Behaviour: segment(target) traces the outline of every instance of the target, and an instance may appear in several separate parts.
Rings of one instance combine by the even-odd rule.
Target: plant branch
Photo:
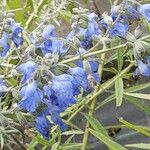
[[[97,91],[97,87],[98,88],[97,86],[95,90],[96,91],[98,92],[94,92],[93,93],[89,95],[79,103],[79,107],[77,111],[76,109],[75,113],[74,111],[68,120],[69,121],[71,121],[81,110],[95,98],[98,96],[107,89],[111,87],[115,83],[116,79],[117,79],[122,76],[122,75],[126,73],[135,65],[135,61],[134,61],[130,63],[128,67],[127,67],[119,74],[115,76],[101,85],[99,90]]]
[[[69,63],[82,58],[86,58],[94,55],[97,55],[109,52],[115,50],[120,49],[125,47],[130,43],[128,42],[124,43],[126,44],[121,44],[121,45],[109,48],[101,50],[93,51],[95,52],[86,53],[86,52],[80,55],[81,56],[76,56],[72,58],[66,59],[68,60],[64,60],[58,63],[62,64]],[[147,35],[143,37],[138,39],[137,41],[145,40],[149,38],[150,38],[150,35]],[[96,45],[93,47],[96,47],[97,43]],[[90,49],[89,51],[91,51]]]

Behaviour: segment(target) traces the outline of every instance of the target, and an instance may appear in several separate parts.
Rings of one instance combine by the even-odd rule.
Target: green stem
[[[121,48],[123,48],[127,46],[128,44],[128,42],[124,43],[126,44],[121,44],[121,45],[110,48],[105,49],[101,50],[98,50],[93,52],[87,53],[83,53],[82,55],[73,57],[74,58],[70,58],[66,60],[64,60],[58,63],[62,64],[72,62],[79,59],[84,58],[90,57],[90,56],[102,54],[108,52],[119,49],[121,50]],[[138,39],[137,41],[145,40],[146,39],[150,38],[150,35],[147,35],[143,37]],[[97,44],[93,47],[97,47],[98,44]]]
[[[112,125],[104,127],[107,129],[116,128],[129,128],[125,125]],[[135,127],[141,128],[146,131],[150,131],[150,128],[148,127],[142,126],[138,126],[138,125]]]
[[[81,150],[85,150],[87,146],[89,134],[89,131],[90,123],[87,121],[84,134],[83,140],[82,144],[83,142],[81,149]],[[91,104],[91,109],[89,111],[89,115],[92,116],[93,116],[93,115],[95,108],[97,98],[94,98]]]
[[[148,35],[147,35],[138,39],[137,41],[140,41],[145,40],[149,38],[150,38],[150,34]]]
[[[81,150],[85,150],[87,146],[89,134],[89,130],[88,130],[90,126],[90,123],[87,121],[85,130],[82,145]],[[95,108],[97,97],[95,97],[92,101],[90,108],[91,108],[89,111],[89,116],[93,116],[93,115]],[[104,62],[102,62],[100,66],[99,64],[99,67],[98,72],[100,77],[102,77],[103,68],[104,64]],[[105,59],[106,54],[105,53],[101,55],[101,59]],[[98,90],[97,88],[96,93]]]
[[[102,50],[94,51],[96,52],[86,53],[84,55],[84,53],[80,56],[76,56],[72,58],[65,60],[61,61],[60,64],[68,63],[79,59],[81,58],[85,58],[95,55],[97,55],[112,51],[112,50],[116,50],[127,46],[127,43],[124,44],[110,48]]]
[[[36,11],[33,11],[33,12],[27,21],[25,25],[25,29],[29,29],[28,28],[34,17],[35,16],[36,16],[41,5],[43,4],[44,0],[40,0],[36,9]]]

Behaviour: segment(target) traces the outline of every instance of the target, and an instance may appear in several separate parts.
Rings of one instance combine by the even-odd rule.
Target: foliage
[[[119,150],[124,150],[130,147],[135,147],[148,149],[150,144],[142,143],[123,145],[119,144],[110,137],[107,131],[108,127],[104,126],[97,120],[93,117],[96,110],[111,102],[115,103],[117,108],[122,106],[125,100],[144,111],[147,116],[150,114],[150,107],[142,102],[150,99],[150,94],[139,93],[139,91],[149,87],[150,83],[146,83],[139,85],[134,85],[131,87],[127,87],[126,83],[134,82],[141,77],[149,79],[150,75],[150,12],[150,4],[141,4],[133,0],[126,0],[120,3],[115,2],[111,7],[110,12],[104,12],[100,18],[97,14],[89,12],[89,10],[81,8],[79,3],[69,0],[27,0],[23,1],[19,0],[2,0],[0,7],[0,98],[0,141],[1,149],[27,149],[31,150],[39,147],[40,149],[63,150],[79,149],[83,150],[92,148],[88,140],[90,134],[96,137],[110,149]],[[112,126],[115,128],[122,127],[131,129],[145,136],[150,137],[150,128],[131,123],[119,117],[117,118],[120,123]],[[85,125],[85,129],[81,129],[72,121],[83,111],[85,107],[88,112],[82,114],[87,121]],[[71,26],[71,33],[65,33],[66,37],[60,37],[57,29],[64,26],[62,24]],[[112,94],[108,97],[99,101],[99,96],[108,91]],[[83,140],[81,143],[75,142],[76,136],[81,136]],[[111,57],[107,57],[107,53],[111,53]],[[113,86],[116,91],[111,91]],[[109,79],[104,76],[108,74]]]

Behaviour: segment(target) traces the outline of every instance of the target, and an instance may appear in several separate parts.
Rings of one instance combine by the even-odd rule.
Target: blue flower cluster
[[[4,93],[6,89],[7,91],[7,87],[4,80],[0,79],[0,97],[4,96],[3,95],[3,91]]]
[[[79,43],[79,47],[87,49],[88,48],[92,47],[92,40],[95,36],[99,36],[101,33],[101,31],[97,22],[98,18],[99,19],[97,15],[94,13],[90,13],[87,17],[86,19],[84,18],[86,21],[85,20],[86,24],[85,22],[86,25],[85,26],[81,25],[79,27],[75,27],[69,34],[67,37],[67,39],[72,40],[76,37],[80,41]]]
[[[135,71],[134,74],[135,76],[140,75],[147,76],[145,77],[150,77],[150,56],[146,56],[148,57],[145,57],[143,61],[142,60],[138,60],[137,64],[138,62],[138,67]]]
[[[87,75],[83,68],[79,67],[74,67],[76,68],[71,68],[69,69],[67,74],[57,75],[59,76],[54,76],[51,81],[50,84],[42,85],[44,86],[40,88],[38,85],[38,81],[34,80],[25,86],[21,89],[20,93],[22,97],[21,101],[19,103],[19,107],[24,109],[31,113],[35,112],[37,107],[42,103],[46,105],[44,110],[36,117],[36,128],[41,134],[47,138],[49,134],[49,130],[51,126],[49,120],[48,122],[47,116],[50,115],[52,120],[55,124],[59,125],[63,132],[66,126],[62,121],[59,115],[62,112],[68,107],[73,104],[76,103],[76,98],[80,93],[80,88],[82,88],[86,91],[88,89],[89,83],[87,77]],[[24,67],[23,73],[24,75],[21,80],[21,81],[25,81],[25,79],[27,79],[31,78],[30,74],[32,69],[32,74],[35,70],[32,67],[33,62],[28,62],[26,63],[27,65],[31,63],[30,67]],[[24,64],[19,66],[19,70],[20,68],[22,71],[22,67],[26,65]],[[42,122],[38,120],[43,120],[43,124]],[[27,72],[29,71],[29,75]]]
[[[63,54],[67,52],[68,50],[68,48],[64,45],[66,44],[65,41],[63,41],[57,38],[60,38],[56,36],[55,29],[54,25],[53,25],[49,24],[51,25],[46,26],[43,31],[41,35],[42,35],[42,41],[39,41],[41,42],[34,40],[38,38],[36,37],[31,37],[32,40],[31,40],[34,45],[35,43],[36,47],[37,48],[38,48],[42,50],[43,55],[44,55],[48,53],[54,53]]]
[[[0,52],[0,56],[2,57],[6,56],[10,49],[10,43],[11,45],[10,41],[13,41],[14,45],[15,43],[16,48],[17,48],[23,44],[23,39],[22,35],[23,29],[21,28],[19,23],[17,23],[13,20],[12,19],[10,25],[9,29],[10,27],[10,32],[5,32],[7,31],[3,32],[3,33],[0,39],[0,50],[1,48]]]
[[[81,93],[81,89],[85,92],[90,92],[93,88],[91,81],[95,84],[100,83],[100,78],[98,73],[99,63],[95,56],[88,58],[84,62],[81,58],[73,63],[77,66],[72,67],[66,66],[69,68],[64,71],[59,70],[59,73],[56,72],[52,73],[55,67],[60,67],[56,64],[53,65],[45,63],[46,59],[50,59],[57,54],[60,59],[68,53],[71,48],[67,43],[72,42],[77,46],[77,50],[75,55],[78,56],[84,53],[91,48],[94,44],[93,42],[95,37],[99,38],[108,33],[107,36],[111,38],[116,36],[123,37],[125,36],[129,29],[129,22],[137,20],[141,18],[141,16],[150,22],[150,4],[146,4],[138,6],[135,6],[128,3],[122,3],[121,5],[112,7],[110,15],[106,13],[103,15],[103,19],[101,19],[94,13],[90,13],[86,15],[80,15],[79,22],[79,26],[75,26],[72,30],[64,40],[60,39],[56,34],[54,25],[49,25],[45,26],[39,38],[34,34],[31,35],[30,39],[36,50],[39,49],[42,55],[37,52],[35,52],[39,59],[38,61],[31,56],[24,61],[26,62],[21,63],[16,69],[22,76],[20,83],[21,87],[20,92],[21,99],[18,105],[20,109],[21,108],[34,115],[35,119],[35,127],[39,133],[41,133],[45,138],[49,138],[49,132],[53,124],[58,125],[63,132],[66,128],[66,124],[61,120],[60,113],[64,112],[68,107],[74,104],[77,100],[77,96]],[[16,47],[17,48],[23,44],[23,39],[22,34],[23,30],[18,23],[12,21],[10,25],[11,33],[4,32],[0,39],[0,44],[1,48],[0,55],[2,57],[6,56],[10,48],[10,38]],[[144,60],[138,60],[138,67],[135,72],[135,76],[141,74],[141,75],[150,77],[150,56],[146,56]],[[7,88],[4,81],[0,80],[0,91]],[[103,27],[107,31],[103,33]],[[42,110],[37,109],[42,106]],[[52,57],[47,58],[48,54]]]
[[[139,20],[141,16],[142,16],[149,21],[150,21],[150,4],[146,4],[138,6],[132,4],[132,6],[128,1],[127,3],[123,2],[122,3],[122,4],[118,6],[119,5],[112,7],[110,16],[109,16],[106,14],[104,15],[102,21],[101,19],[100,24],[107,30],[109,27],[109,36],[112,37],[118,36],[123,37],[125,36],[129,28],[129,25],[132,20],[132,22],[138,20]]]
[[[148,21],[150,22],[150,4],[143,4],[145,5],[141,5],[138,9],[138,10],[143,17]]]

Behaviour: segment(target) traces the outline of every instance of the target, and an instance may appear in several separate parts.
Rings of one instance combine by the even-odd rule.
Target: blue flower
[[[49,137],[49,129],[50,129],[52,125],[47,118],[48,115],[51,116],[51,120],[57,125],[59,126],[62,132],[66,129],[67,125],[63,122],[60,116],[60,110],[58,106],[52,105],[50,100],[44,99],[44,103],[47,105],[47,109],[46,107],[45,110],[42,111],[36,118],[36,124],[35,126],[38,132],[40,132],[47,140]]]
[[[148,56],[144,58],[144,62],[139,60],[138,63],[138,67],[135,72],[136,72],[137,75],[140,74],[144,76],[150,77],[150,56]]]
[[[59,106],[63,108],[65,108],[72,104],[74,104],[76,101],[74,97],[74,90],[71,82],[69,81],[65,81],[65,80],[63,81],[55,80],[55,78],[52,82],[52,88],[54,92],[53,95],[55,95],[57,99],[58,103]]]
[[[0,92],[6,90],[7,88],[6,84],[5,84],[4,80],[0,79]]]
[[[103,19],[99,21],[99,24],[106,30],[107,30],[109,26],[108,25],[104,20],[105,19]]]
[[[35,112],[36,108],[38,104],[38,102],[40,102],[43,98],[43,94],[41,90],[36,86],[38,86],[38,82],[37,81],[33,81],[33,82],[27,85],[21,89],[20,93],[22,97],[21,101],[19,103],[19,107],[24,109],[28,111],[29,112]]]
[[[66,78],[57,76],[52,79],[52,85],[50,86],[46,85],[45,87],[44,85],[44,90],[47,96],[51,101],[52,105],[57,105],[60,109],[60,110],[64,111],[67,107],[76,102],[74,95],[75,90],[72,83],[70,79],[66,77],[64,77]]]
[[[62,132],[66,130],[65,129],[67,128],[67,126],[62,120],[59,114],[60,113],[55,112],[51,112],[51,118],[53,122],[59,126]]]
[[[37,66],[33,61],[29,61],[25,63],[24,63],[17,67],[18,70],[23,73],[23,78],[22,76],[21,82],[22,84],[28,81],[28,79],[30,79],[32,75],[33,77],[33,75],[36,70]]]
[[[100,35],[101,33],[101,29],[100,31],[97,21],[96,23],[96,19],[98,19],[98,17],[95,13],[91,13],[90,15],[89,13],[88,20],[89,20],[87,30],[87,36],[90,37],[94,36],[95,35]]]
[[[38,48],[40,48],[45,56],[46,53],[58,53],[63,54],[67,52],[69,50],[67,49],[69,48],[65,47],[65,42],[61,40],[58,40],[56,35],[55,32],[55,28],[54,26],[50,24],[51,25],[46,26],[43,31],[42,34],[42,35],[44,39],[43,44],[42,42]],[[53,39],[50,39],[51,38]]]
[[[42,49],[43,54],[52,53],[58,53],[63,54],[67,52],[69,50],[67,49],[69,48],[65,47],[65,43],[61,40],[53,39],[54,40],[49,39],[47,40],[46,40],[40,45],[41,51]]]
[[[68,70],[68,74],[69,72],[74,78],[80,87],[82,87],[85,91],[88,87],[88,84],[87,75],[83,68],[79,67],[73,67],[75,68],[71,68]]]
[[[128,18],[128,20],[138,20],[140,17],[140,15],[136,8],[133,6],[128,4],[126,7],[126,13],[128,14],[126,14]]]
[[[148,66],[150,67],[150,56],[146,56],[145,59]]]
[[[3,92],[7,89],[7,87],[4,81],[5,80],[0,79],[0,96],[3,96]]]
[[[90,70],[87,74],[87,78],[91,78],[91,76],[96,83],[99,83],[101,79],[100,78],[98,73],[97,73],[99,66],[99,62],[98,62],[94,60],[91,60],[95,58],[96,57],[91,57],[87,59],[90,66]],[[79,67],[84,68],[83,63],[83,61],[82,60],[79,60],[75,61],[75,64]],[[86,52],[86,50],[82,48],[79,48],[79,50],[77,54],[77,55],[82,54]]]
[[[96,83],[100,83],[101,79],[98,73],[97,72],[90,74],[93,76],[94,80]]]
[[[71,82],[71,83],[73,87],[73,95],[75,96],[80,94],[79,84],[78,83],[71,75],[67,74],[63,74],[61,75],[53,77],[56,79],[54,80],[61,81],[67,81]]]
[[[91,47],[92,45],[92,41],[90,37],[88,39],[88,30],[80,27],[76,28],[78,29],[73,30],[68,34],[67,39],[69,40],[73,40],[75,36],[76,37],[79,39],[80,43],[78,43],[80,47],[87,48]]]
[[[49,39],[45,41],[38,47],[42,50],[42,51],[44,55],[47,53],[54,53],[53,45],[51,44],[53,44],[51,39],[50,41]]]
[[[87,59],[90,65],[91,72],[94,73],[98,71],[99,63],[97,61],[91,60],[95,58],[96,57],[89,57],[91,58]],[[82,60],[78,60],[75,62],[77,66],[83,68],[83,61]],[[79,48],[79,52],[78,50],[77,56],[86,52],[86,50],[82,48]]]
[[[138,60],[138,63],[137,61],[138,64],[138,68],[135,70],[134,75],[134,76],[139,75],[144,75],[142,76],[150,77],[150,56],[146,56],[148,57],[145,57],[144,61],[146,62],[144,62],[140,60]]]
[[[134,5],[127,3],[126,4],[122,3],[122,6],[112,6],[111,11],[111,17],[113,18],[113,22],[114,21],[118,18],[118,21],[124,21],[126,22],[131,21],[138,20],[140,16],[139,17],[139,13]],[[124,12],[120,13],[121,7],[123,7]],[[118,17],[120,15],[119,19]]]
[[[4,32],[1,38],[0,39],[0,56],[2,57],[6,56],[8,51],[9,51],[10,47],[9,43],[8,42],[9,38],[8,34]]]
[[[22,33],[23,29],[21,28],[19,23],[17,23],[13,22],[11,26],[12,34],[12,39],[14,43],[16,46],[17,47],[18,47],[23,44],[23,40]]]
[[[50,100],[44,99],[44,103],[48,106],[47,109],[48,114],[51,116],[51,120],[60,127],[60,128],[62,132],[66,129],[67,125],[63,122],[60,116],[60,111],[61,113],[59,106],[53,105],[52,104]]]
[[[139,11],[143,16],[143,17],[149,21],[150,23],[150,4],[143,4],[145,5],[141,5],[138,10],[139,10]]]
[[[128,24],[123,24],[118,22],[116,23],[115,23],[113,27],[110,29],[109,33],[111,37],[117,36],[124,37],[127,32],[129,27],[128,28]]]
[[[55,29],[54,25],[50,24],[51,25],[47,25],[44,29],[42,33],[42,35],[45,39],[49,39],[50,38],[55,37]]]
[[[77,27],[79,28],[74,29],[68,34],[67,39],[69,40],[73,40],[74,37],[77,37],[79,39],[80,43],[80,47],[84,48],[86,49],[91,47],[92,45],[92,40],[94,36],[99,36],[97,35],[101,34],[101,29],[100,31],[97,21],[96,23],[96,19],[98,19],[98,16],[94,13],[92,13],[88,15],[88,21],[87,19],[88,23],[87,28]]]
[[[47,109],[42,112],[37,116],[35,121],[36,121],[35,127],[39,133],[41,133],[43,136],[44,137],[47,139],[49,138],[49,131],[52,125],[51,125],[49,121],[46,117],[48,114],[48,110]]]

